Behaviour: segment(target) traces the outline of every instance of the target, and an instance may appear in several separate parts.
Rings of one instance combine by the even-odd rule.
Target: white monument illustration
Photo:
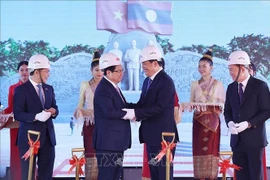
[[[119,43],[116,41],[114,41],[113,46],[113,50],[112,48],[109,52],[114,54],[118,56],[120,60],[123,67],[124,69],[124,65],[122,61],[123,53],[120,49],[119,51]],[[122,88],[121,87],[121,82],[119,82],[118,85],[118,87]]]
[[[139,74],[140,62],[140,58],[141,50],[136,47],[137,43],[136,40],[132,40],[131,43],[131,48],[126,51],[124,58],[124,60],[127,64],[128,77],[129,91],[136,90],[134,91],[139,91]]]
[[[113,44],[114,49],[110,50],[109,52],[114,54],[118,56],[120,58],[121,64],[122,62],[123,53],[120,49],[119,51],[119,44],[116,40]]]

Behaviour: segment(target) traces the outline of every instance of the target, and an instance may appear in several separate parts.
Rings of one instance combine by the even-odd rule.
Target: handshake
[[[229,130],[231,134],[235,134],[235,135],[245,130],[249,127],[249,123],[246,121],[240,123],[236,123],[236,124],[232,121],[231,120],[228,124]]]
[[[132,122],[136,121],[136,118],[134,109],[128,109],[125,108],[121,110],[128,112],[126,114],[122,119],[127,120],[131,120]]]
[[[43,122],[47,121],[51,116],[51,112],[47,112],[43,110],[43,111],[37,114],[36,113],[35,120],[37,120]]]

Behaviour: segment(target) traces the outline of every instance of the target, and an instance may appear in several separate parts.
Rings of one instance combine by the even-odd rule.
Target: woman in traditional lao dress
[[[8,122],[2,127],[6,127],[10,128],[10,179],[13,180],[19,180],[21,179],[20,174],[21,176],[21,164],[20,162],[21,158],[19,155],[19,150],[17,146],[16,145],[16,139],[17,141],[19,123],[18,121],[12,122]],[[28,66],[28,62],[26,61],[21,61],[18,65],[17,67],[18,73],[20,77],[19,82],[10,86],[9,88],[8,99],[8,106],[4,111],[5,114],[9,114],[13,112],[13,97],[15,88],[28,81],[29,77]]]
[[[95,122],[94,121],[94,114],[93,103],[94,93],[97,86],[103,76],[103,72],[99,69],[99,60],[100,56],[99,52],[95,51],[91,65],[91,72],[93,77],[90,81],[86,81],[81,83],[79,100],[78,106],[75,112],[74,111],[74,116],[77,120],[85,122],[83,124],[83,128],[82,133],[85,151],[86,164],[85,165],[85,179],[88,180],[96,180],[97,178],[98,172],[97,161],[95,156],[95,152],[92,145],[92,136]]]
[[[205,180],[209,180],[217,179],[218,173],[219,154],[220,146],[220,120],[219,116],[221,112],[220,106],[202,106],[197,108],[194,113],[193,122],[193,139],[192,143],[193,147],[193,155],[194,177],[196,179]],[[198,70],[202,77],[198,81],[192,82],[191,89],[191,97],[190,101],[194,103],[205,103],[206,105],[210,103],[219,103],[223,104],[225,100],[225,94],[223,84],[219,81],[215,79],[211,76],[211,72],[213,67],[212,54],[212,50],[208,50],[202,57],[199,62]]]

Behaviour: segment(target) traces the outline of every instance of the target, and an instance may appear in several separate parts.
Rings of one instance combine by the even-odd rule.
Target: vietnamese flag
[[[110,1],[101,0],[97,0],[96,3],[96,22],[97,30],[105,30],[116,33],[126,33],[130,31],[127,26],[127,4],[126,2],[118,1],[114,1],[108,0]]]

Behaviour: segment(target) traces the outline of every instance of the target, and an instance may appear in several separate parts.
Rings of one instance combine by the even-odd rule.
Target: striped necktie
[[[147,87],[145,93],[145,97],[147,93],[149,88],[150,88],[150,86],[153,80],[150,78],[148,78]]]
[[[125,102],[120,91],[120,89],[117,85],[116,88],[116,89],[123,102],[125,103]]]
[[[38,89],[38,93],[43,109],[44,107],[44,99],[42,91],[42,85],[40,84],[37,85]]]

